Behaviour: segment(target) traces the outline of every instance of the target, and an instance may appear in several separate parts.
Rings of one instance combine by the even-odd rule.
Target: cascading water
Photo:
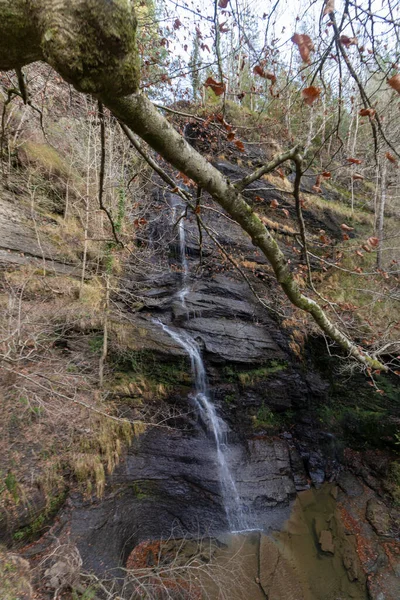
[[[229,526],[231,531],[246,530],[248,526],[241,505],[240,499],[235,482],[226,459],[227,448],[226,439],[226,426],[223,420],[216,414],[216,410],[209,397],[207,379],[204,365],[199,348],[194,340],[185,332],[178,332],[158,321],[163,330],[180,345],[184,348],[190,357],[195,386],[194,400],[204,423],[211,434],[215,443],[222,496]]]
[[[181,264],[182,274],[181,287],[177,295],[181,302],[183,308],[187,309],[186,308],[185,298],[189,292],[189,288],[187,284],[188,277],[189,273],[188,263],[186,253],[185,219],[186,210],[183,210],[179,217],[178,229],[179,235],[180,260]],[[172,207],[172,213],[173,221],[175,221],[176,215],[176,210],[177,206],[182,207],[180,203],[175,202]]]
[[[177,332],[161,322],[157,321],[164,331],[180,345],[184,348],[190,357],[195,389],[194,401],[204,423],[211,434],[216,447],[216,455],[223,502],[229,526],[231,531],[246,530],[248,526],[242,508],[237,488],[226,458],[227,451],[226,434],[227,427],[223,420],[216,414],[215,408],[209,397],[208,385],[204,363],[199,349],[194,339],[185,331]],[[189,272],[186,251],[186,245],[184,221],[185,211],[180,214],[179,228],[180,255],[182,270],[182,285],[178,294],[182,307],[186,310],[185,298],[190,290],[187,283]],[[172,208],[174,222],[176,217],[176,207],[182,205],[175,203]]]

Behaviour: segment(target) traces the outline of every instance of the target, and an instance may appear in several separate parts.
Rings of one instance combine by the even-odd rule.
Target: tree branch
[[[288,151],[279,155],[271,161],[265,165],[259,168],[251,174],[245,177],[234,185],[236,189],[241,192],[249,185],[264,175],[274,170],[276,167],[290,159],[294,159],[294,158],[299,151],[299,147],[297,144],[295,147]]]
[[[309,313],[322,330],[351,356],[366,366],[387,371],[386,366],[366,353],[337,328],[330,320],[319,304],[302,293],[291,272],[288,262],[273,236],[241,195],[237,187],[230,184],[218,170],[184,140],[144,95],[134,94],[128,97],[103,96],[102,100],[120,121],[124,123],[143,139],[166,160],[205,189],[250,236],[254,245],[260,249],[271,264],[278,282],[289,299],[295,306]],[[293,150],[288,153],[293,157]]]

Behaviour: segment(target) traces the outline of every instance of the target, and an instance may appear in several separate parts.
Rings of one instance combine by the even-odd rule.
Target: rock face
[[[15,203],[12,194],[8,194],[0,185],[0,268],[12,265],[19,265],[32,264],[41,267],[45,266],[48,271],[72,275],[79,273],[79,268],[65,261],[60,254],[46,238],[40,234],[32,217],[27,208]],[[43,217],[36,215],[39,224],[43,222]]]
[[[116,469],[109,483],[107,496],[101,501],[85,502],[78,496],[74,496],[69,526],[71,535],[78,547],[85,567],[100,573],[121,565],[133,547],[143,540],[174,537],[216,535],[227,530],[227,523],[222,500],[214,445],[201,426],[192,423],[192,431],[172,431],[152,430],[142,436],[131,448],[125,462]],[[288,516],[290,504],[296,494],[288,448],[285,441],[263,439],[250,442],[247,452],[242,444],[231,441],[229,458],[234,470],[243,507],[249,526],[276,529],[280,528]]]

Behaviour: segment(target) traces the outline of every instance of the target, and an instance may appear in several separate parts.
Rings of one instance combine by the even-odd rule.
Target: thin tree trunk
[[[104,377],[104,367],[107,356],[108,350],[108,313],[109,309],[110,289],[110,278],[108,274],[105,274],[106,290],[105,297],[105,301],[103,321],[103,340],[102,353],[99,362],[99,385],[100,389],[103,385]]]
[[[386,201],[386,183],[387,167],[387,163],[385,160],[381,166],[380,190],[379,207],[377,223],[377,236],[379,240],[379,244],[377,250],[377,267],[382,270],[383,267],[383,255],[382,255],[384,235],[384,221]]]

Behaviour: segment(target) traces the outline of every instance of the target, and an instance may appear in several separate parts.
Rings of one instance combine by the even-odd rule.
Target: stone
[[[357,478],[353,474],[348,471],[342,471],[339,476],[337,480],[338,484],[347,495],[351,497],[361,496],[363,493],[363,488],[361,484]]]
[[[275,342],[266,328],[241,321],[230,320],[225,318],[212,319],[199,317],[192,319],[186,324],[185,328],[204,345],[205,356],[211,360],[226,360],[232,362],[253,364],[275,359],[284,359],[285,355]]]
[[[369,522],[377,534],[383,536],[390,536],[392,527],[391,518],[389,510],[385,504],[375,498],[371,498],[367,503],[366,513],[366,517]]]
[[[319,538],[319,543],[322,551],[330,554],[334,554],[335,549],[334,545],[331,531],[325,529],[321,531]]]

